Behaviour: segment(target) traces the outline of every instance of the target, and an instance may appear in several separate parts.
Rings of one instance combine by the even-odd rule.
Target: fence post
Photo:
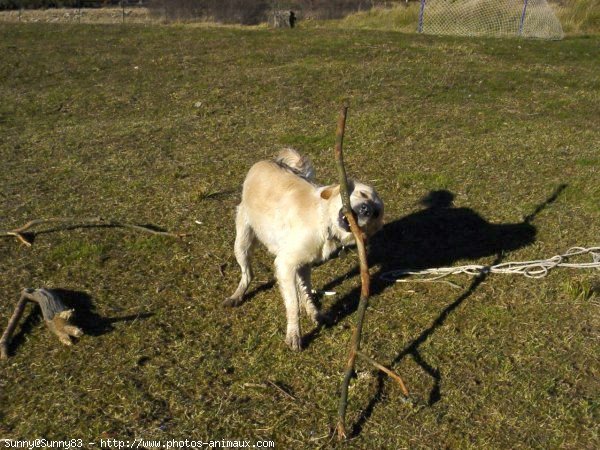
[[[526,12],[528,4],[528,0],[524,0],[523,10],[522,13],[519,26],[519,30],[518,32],[519,36],[522,36],[523,32],[524,22],[526,16]]]
[[[418,23],[418,28],[417,32],[420,33],[422,33],[423,29],[423,19],[426,0],[421,0],[420,7]]]

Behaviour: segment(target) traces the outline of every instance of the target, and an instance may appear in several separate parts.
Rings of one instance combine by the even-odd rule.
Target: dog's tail
[[[278,153],[275,157],[275,162],[280,165],[290,170],[296,174],[310,181],[314,181],[315,177],[315,170],[313,165],[309,158],[300,154],[299,152],[291,148],[285,148]]]

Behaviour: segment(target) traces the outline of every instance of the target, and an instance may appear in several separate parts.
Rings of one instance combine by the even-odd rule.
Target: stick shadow
[[[432,324],[395,356],[389,366],[392,367],[401,362],[406,356],[410,355],[413,359],[433,380],[433,383],[426,406],[432,406],[441,400],[441,383],[442,379],[440,369],[432,366],[424,360],[419,351],[420,345],[424,343],[438,328],[442,326],[451,313],[457,308],[469,297],[473,294],[478,287],[490,274],[484,273],[474,278],[469,287],[442,311]],[[359,435],[367,421],[371,416],[377,404],[381,402],[385,396],[386,376],[381,371],[378,374],[376,391],[369,402],[367,406],[361,413],[352,428],[351,432],[351,436],[355,436]],[[499,264],[503,258],[499,255],[492,264]]]
[[[124,228],[118,224],[104,223],[99,223],[95,224],[89,223],[91,224],[72,224],[55,226],[39,230],[25,231],[20,234],[31,244],[34,244],[37,237],[42,235],[56,233],[56,232],[77,230],[98,229],[107,229]],[[156,232],[168,232],[165,228],[152,224],[139,224],[139,226],[143,227]]]

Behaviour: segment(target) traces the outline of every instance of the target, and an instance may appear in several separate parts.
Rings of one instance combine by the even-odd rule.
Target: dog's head
[[[357,222],[362,231],[369,237],[373,235],[382,228],[383,224],[384,208],[383,202],[373,187],[367,185],[353,180],[349,180],[348,185],[350,192],[350,199],[351,207],[356,216]],[[340,195],[340,185],[335,185],[326,187],[320,193],[322,199],[328,201],[328,209],[334,233],[344,242],[352,237],[349,225],[343,213],[342,201]]]

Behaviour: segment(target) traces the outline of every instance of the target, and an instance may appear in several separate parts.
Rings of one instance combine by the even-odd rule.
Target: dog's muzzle
[[[357,218],[358,224],[361,228],[366,225],[371,218],[377,219],[380,215],[380,211],[379,207],[375,204],[371,202],[365,202],[356,206],[353,211]],[[350,232],[350,227],[342,208],[339,212],[338,219],[338,224],[340,228],[347,232]]]
[[[374,209],[372,205],[368,203],[363,203],[358,206],[356,213],[358,217],[370,218],[373,214],[374,216]]]

